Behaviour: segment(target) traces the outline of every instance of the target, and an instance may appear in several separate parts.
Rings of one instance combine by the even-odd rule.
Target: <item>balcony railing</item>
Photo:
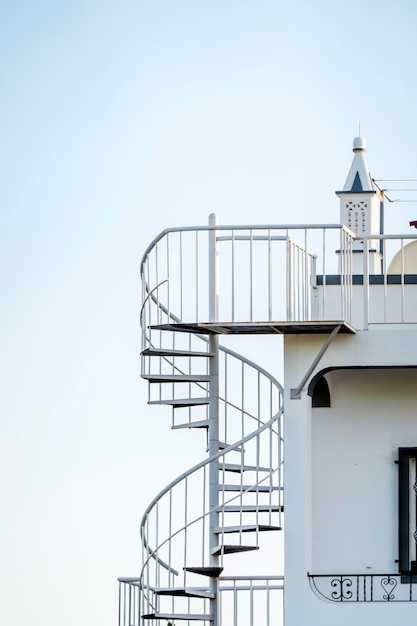
[[[344,320],[357,328],[368,328],[369,324],[417,324],[417,254],[415,259],[412,244],[417,239],[417,235],[373,235],[358,241],[353,233],[343,225],[320,224],[312,225],[209,226],[168,229],[153,241],[143,257],[142,266],[147,291],[143,295],[143,327],[170,323],[173,311],[185,323],[213,322],[213,313],[209,309],[210,272],[217,271],[216,322],[300,322]],[[216,253],[213,260],[213,239]],[[164,306],[152,306],[162,302]]]
[[[217,271],[216,313],[218,321],[238,322],[277,321],[312,321],[316,314],[315,289],[317,275],[340,274],[341,280],[338,288],[340,308],[339,319],[349,321],[351,302],[353,233],[344,226],[323,224],[317,225],[210,226],[169,229],[160,234],[147,249],[142,261],[142,273],[147,292],[143,294],[143,327],[170,322],[172,312],[185,323],[213,322],[209,304],[209,289],[211,273]],[[336,250],[343,250],[343,255],[336,254]],[[213,256],[213,238],[215,247],[215,260]],[[163,301],[164,307],[158,306]]]
[[[334,575],[315,575],[309,574],[310,585],[317,596],[325,600],[335,602],[417,602],[417,587],[415,579],[410,577],[406,580],[398,574],[356,574]]]

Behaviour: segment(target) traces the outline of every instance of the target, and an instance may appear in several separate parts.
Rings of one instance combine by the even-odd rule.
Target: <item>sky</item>
[[[367,161],[375,179],[417,179],[416,81],[415,77],[417,6],[413,0],[335,2],[331,0],[111,0],[16,1],[0,3],[0,195],[1,349],[0,460],[0,623],[5,626],[84,626],[117,624],[117,576],[136,576],[140,564],[139,521],[149,501],[169,480],[201,458],[201,450],[182,433],[169,431],[170,411],[147,405],[147,389],[140,377],[140,259],[149,242],[165,227],[207,224],[209,214],[216,211],[222,224],[339,222],[339,206],[334,191],[342,188],[352,160],[352,141],[360,129],[368,144]],[[417,218],[417,203],[391,203],[387,208],[387,230],[409,233],[409,221]],[[417,199],[417,192],[396,193],[392,196]]]

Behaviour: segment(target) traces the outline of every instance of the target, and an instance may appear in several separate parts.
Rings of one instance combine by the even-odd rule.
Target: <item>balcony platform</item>
[[[156,325],[151,326],[152,329],[200,334],[219,334],[223,335],[240,334],[328,334],[332,332],[336,327],[340,326],[339,333],[351,334],[355,334],[356,330],[347,321],[341,320],[321,320],[316,321],[278,321],[256,322],[217,322],[175,323]]]

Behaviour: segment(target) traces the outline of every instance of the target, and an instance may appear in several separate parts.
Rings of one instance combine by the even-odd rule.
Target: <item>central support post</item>
[[[209,417],[208,440],[208,452],[210,457],[216,454],[219,450],[219,337],[213,334],[209,338],[209,350],[211,355],[209,359],[209,373],[210,377],[209,388]],[[218,503],[219,499],[219,464],[217,460],[209,464],[209,535],[210,567],[219,567],[219,556],[212,553],[218,548],[218,535],[217,530],[219,523]],[[217,231],[213,229],[209,233],[209,322],[218,322],[219,276],[219,266],[217,235]],[[211,577],[210,589],[214,596],[210,601],[210,612],[213,617],[212,622],[213,626],[217,626],[220,622],[219,609],[219,586],[217,577]],[[214,226],[218,224],[218,217],[212,213],[209,217],[209,225]]]

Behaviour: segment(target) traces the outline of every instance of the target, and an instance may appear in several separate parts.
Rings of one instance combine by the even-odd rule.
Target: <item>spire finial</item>
[[[353,152],[365,152],[366,150],[366,141],[364,137],[359,136],[354,138],[353,143]]]

